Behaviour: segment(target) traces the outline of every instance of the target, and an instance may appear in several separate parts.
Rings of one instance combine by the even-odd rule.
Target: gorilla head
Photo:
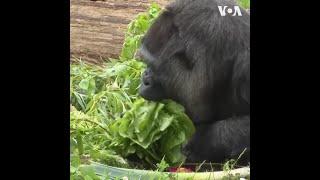
[[[246,147],[248,146],[249,136],[247,131],[249,131],[249,124],[245,133],[240,135],[230,132],[236,128],[235,123],[217,123],[215,122],[222,121],[230,122],[225,119],[246,116],[250,116],[250,21],[250,16],[242,9],[242,16],[232,16],[230,13],[222,17],[217,6],[223,6],[234,7],[233,1],[197,0],[178,0],[167,7],[154,23],[144,37],[142,41],[142,45],[139,53],[141,58],[146,62],[147,68],[143,76],[139,94],[146,99],[157,101],[164,99],[171,99],[183,105],[186,109],[187,113],[199,129],[202,124],[209,124],[208,129],[201,128],[203,135],[198,135],[203,138],[208,138],[214,141],[216,147],[207,147],[208,151],[213,152],[213,148],[218,149],[222,149],[222,156],[229,157],[230,152],[238,148],[233,146],[244,139],[236,140],[230,136],[244,137]],[[220,124],[228,128],[219,135],[225,137],[228,142],[218,142],[216,135],[219,129]],[[195,160],[205,158],[212,159],[209,154]],[[240,120],[242,129],[244,122]]]

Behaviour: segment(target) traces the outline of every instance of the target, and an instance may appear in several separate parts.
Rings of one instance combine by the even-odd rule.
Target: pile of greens
[[[166,162],[177,165],[183,161],[184,157],[181,153],[181,145],[185,143],[191,136],[194,131],[193,125],[189,118],[185,115],[182,107],[171,101],[160,103],[148,102],[143,99],[138,99],[134,104],[132,109],[125,113],[124,117],[118,120],[109,126],[110,131],[114,139],[110,146],[112,148],[117,149],[119,153],[125,157],[134,153],[141,159],[143,159],[151,165],[156,162],[160,162],[162,157],[165,157]]]
[[[130,167],[151,168],[156,167],[156,164],[164,161],[170,165],[178,165],[182,163],[185,158],[181,152],[181,146],[186,143],[193,133],[195,129],[190,119],[184,113],[183,107],[173,101],[167,100],[159,103],[147,101],[138,95],[141,76],[145,68],[145,64],[138,60],[134,59],[134,55],[141,42],[142,37],[159,13],[160,9],[158,5],[153,4],[147,13],[139,14],[136,19],[129,24],[122,50],[119,59],[110,59],[100,66],[87,64],[77,58],[77,63],[71,64],[70,98],[71,104],[70,121],[71,167],[71,177],[73,178],[81,176],[88,173],[81,172],[78,167],[82,164],[88,163],[92,160],[112,166],[123,167]]]

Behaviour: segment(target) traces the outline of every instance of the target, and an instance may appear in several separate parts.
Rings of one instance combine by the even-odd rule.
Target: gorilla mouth
[[[139,95],[145,99],[147,100],[156,101],[160,101],[164,99],[165,99],[164,93],[163,92],[161,86],[158,86],[152,85],[149,83],[141,83],[141,85],[139,89]]]

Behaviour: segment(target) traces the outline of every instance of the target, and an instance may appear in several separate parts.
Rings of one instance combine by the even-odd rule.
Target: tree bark
[[[95,64],[100,63],[108,58],[118,58],[121,51],[127,26],[136,16],[139,12],[145,12],[149,7],[152,1],[148,0],[111,0],[101,1],[79,0],[71,0],[70,8],[71,6],[70,29],[71,57],[81,58],[81,59]],[[156,0],[155,2],[163,7],[167,4],[169,0]]]

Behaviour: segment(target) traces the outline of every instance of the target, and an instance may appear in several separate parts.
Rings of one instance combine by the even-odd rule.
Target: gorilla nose
[[[149,86],[150,85],[150,81],[146,80],[143,81],[145,82],[143,82],[145,86]]]
[[[142,81],[145,86],[149,86],[152,85],[152,81],[151,74],[149,70],[146,70],[144,73],[142,80]]]

